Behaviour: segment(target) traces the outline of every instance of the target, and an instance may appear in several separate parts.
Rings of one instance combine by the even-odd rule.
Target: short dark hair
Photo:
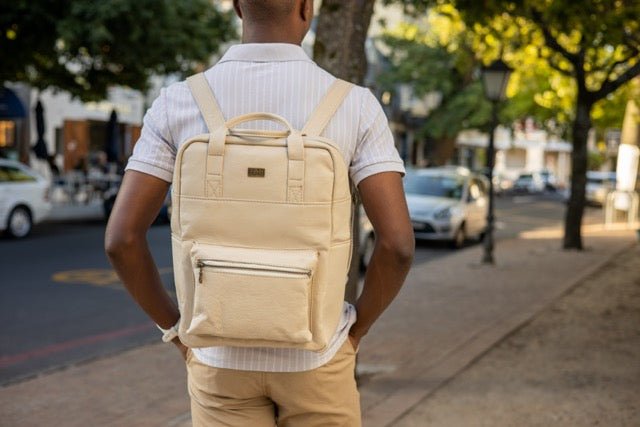
[[[285,17],[290,15],[294,8],[296,0],[239,0],[239,4],[243,14],[243,18],[253,22],[267,22],[276,19]]]

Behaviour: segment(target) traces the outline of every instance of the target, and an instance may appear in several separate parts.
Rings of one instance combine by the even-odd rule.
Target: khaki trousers
[[[219,426],[238,427],[293,427],[336,426],[361,427],[359,396],[354,376],[355,368],[355,352],[348,338],[335,356],[326,364],[313,370],[301,372],[260,372],[215,368],[201,363],[189,352],[187,356],[188,386],[191,399],[191,414],[194,427],[215,427]]]

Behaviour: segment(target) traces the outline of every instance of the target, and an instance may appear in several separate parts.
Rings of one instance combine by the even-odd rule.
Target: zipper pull
[[[204,264],[202,261],[198,261],[197,266],[199,269],[199,283],[202,284],[203,280],[203,274]]]

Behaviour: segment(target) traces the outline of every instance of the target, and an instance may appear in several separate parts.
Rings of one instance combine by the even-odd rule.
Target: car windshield
[[[448,198],[455,199],[461,199],[464,186],[464,179],[460,177],[434,176],[432,175],[407,175],[405,182],[405,190],[407,194],[422,195]]]

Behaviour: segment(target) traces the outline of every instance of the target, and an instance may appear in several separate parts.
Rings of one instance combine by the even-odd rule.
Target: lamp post
[[[486,97],[492,104],[492,108],[491,127],[489,135],[489,141],[486,154],[489,184],[489,205],[487,217],[487,227],[484,238],[484,250],[482,262],[486,264],[494,264],[493,252],[494,246],[494,200],[493,173],[495,153],[494,138],[495,131],[498,124],[498,119],[497,115],[499,102],[504,99],[505,91],[512,70],[500,59],[495,61],[488,66],[481,69],[481,76]]]

